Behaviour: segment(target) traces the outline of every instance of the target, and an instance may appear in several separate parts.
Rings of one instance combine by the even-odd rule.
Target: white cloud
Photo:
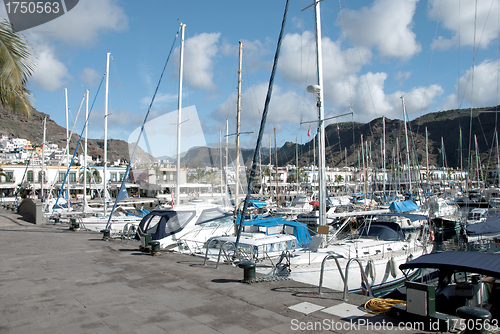
[[[93,43],[99,39],[99,34],[109,31],[121,32],[128,28],[128,19],[124,12],[123,8],[118,5],[116,0],[85,0],[79,2],[73,9],[64,15],[56,19],[26,31],[30,34],[34,34],[45,35],[49,38],[55,38],[69,44],[87,45]]]
[[[421,46],[416,40],[416,34],[412,31],[413,17],[415,13],[417,0],[398,1],[388,0],[375,0],[371,7],[364,7],[359,10],[344,10],[338,15],[345,15],[343,21],[346,23],[344,27],[344,33],[353,40],[353,44],[358,46],[375,47],[382,57],[392,57],[401,58],[406,60],[421,51]]]
[[[458,102],[456,94],[449,96],[445,106],[455,110],[460,102],[461,108],[470,106],[472,98],[472,106],[493,106],[498,104],[497,90],[499,82],[498,71],[498,60],[493,61],[486,59],[481,64],[474,66],[474,80],[473,84],[474,88],[473,94],[471,96],[472,80],[472,69],[469,69],[463,76],[458,79],[458,88],[457,86]]]
[[[459,36],[461,46],[470,46],[474,44],[474,25],[476,25],[476,45],[485,48],[498,37],[498,14],[499,2],[495,0],[489,1],[467,1],[445,0],[429,0],[429,15],[432,19],[440,21],[443,27],[447,29],[452,33],[452,37],[448,38],[440,35],[435,42],[435,46],[441,49],[447,49],[458,44]],[[475,7],[477,3],[477,16]]]
[[[405,81],[410,78],[412,73],[408,71],[399,71],[394,74],[394,78],[398,81],[400,85],[402,85],[404,81]]]
[[[99,83],[99,79],[103,76],[101,74],[92,68],[85,68],[80,74],[80,79],[87,85],[91,87],[95,86]]]
[[[193,88],[198,88],[210,91],[214,91],[217,87],[213,81],[213,74],[214,58],[217,54],[219,50],[218,42],[221,34],[219,33],[201,33],[185,40],[184,57],[184,78],[187,84]],[[174,62],[178,67],[179,61],[179,47],[174,52]]]
[[[37,58],[37,65],[32,77],[32,79],[36,86],[46,91],[54,91],[63,87],[71,77],[65,65],[56,58],[53,48],[47,44],[32,44]]]

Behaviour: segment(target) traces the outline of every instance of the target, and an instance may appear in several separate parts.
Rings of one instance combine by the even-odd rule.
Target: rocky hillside
[[[66,147],[66,129],[60,126],[51,119],[49,115],[34,110],[29,117],[15,113],[7,111],[0,107],[0,135],[5,135],[11,138],[24,138],[30,140],[33,146],[41,145],[43,138],[43,119],[47,116],[46,140],[50,143],[58,144],[60,148]],[[108,139],[108,161],[115,161],[119,159],[129,161],[129,152],[128,143],[122,140]],[[88,155],[92,156],[95,161],[98,158],[102,162],[104,153],[104,141],[101,139],[88,139]],[[79,134],[74,134],[70,144],[70,149],[72,152],[76,148]],[[139,155],[149,156],[146,152],[138,152]],[[83,153],[83,149],[79,150]]]

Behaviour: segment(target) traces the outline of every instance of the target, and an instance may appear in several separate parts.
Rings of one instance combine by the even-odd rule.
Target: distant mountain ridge
[[[474,135],[476,135],[482,164],[496,164],[495,155],[492,150],[495,146],[495,127],[500,106],[474,109],[471,116],[470,109],[442,111],[426,114],[408,123],[409,142],[412,149],[416,147],[418,163],[424,167],[426,163],[425,131],[427,127],[429,165],[443,167],[443,156],[441,146],[441,136],[444,144],[446,166],[456,168],[466,164],[469,154],[469,144],[475,152],[475,142]],[[331,124],[326,127],[326,164],[331,167],[357,166],[362,163],[361,152],[361,134],[363,136],[365,155],[371,157],[364,163],[370,166],[381,165],[382,118],[380,117],[367,123],[347,122]],[[51,120],[49,115],[34,110],[29,118],[0,108],[0,134],[13,138],[26,138],[34,145],[42,143],[43,119],[47,116],[47,141],[58,144],[62,149],[66,144],[66,129]],[[388,169],[393,160],[393,152],[396,157],[399,149],[399,155],[404,158],[406,143],[404,132],[404,121],[391,119],[385,119],[386,164]],[[299,166],[313,165],[314,149],[313,137],[307,143],[297,145],[288,141],[277,150],[278,166],[296,165],[296,149],[299,153]],[[181,167],[202,167],[209,166],[220,167],[220,148],[193,147],[181,157]],[[108,139],[108,161],[129,160],[129,144],[122,140]],[[103,139],[88,139],[88,154],[102,161],[104,144]],[[241,163],[250,166],[253,156],[253,149],[241,149],[242,159]],[[147,153],[139,149],[137,154],[141,161],[156,161]],[[269,163],[269,149],[263,149],[261,159],[263,164]],[[235,147],[229,149],[229,164],[235,160]],[[71,140],[70,149],[74,150],[78,141],[77,134]],[[462,159],[460,155],[460,127],[462,131]],[[272,164],[276,165],[274,148],[271,155]],[[412,152],[412,165],[416,158]],[[344,158],[347,150],[347,164]],[[225,148],[222,153],[224,158]],[[469,138],[471,132],[473,137]],[[472,122],[472,132],[470,127]]]
[[[13,112],[8,111],[0,107],[0,135],[4,135],[10,138],[22,138],[30,140],[32,146],[40,146],[43,140],[43,119],[47,117],[46,141],[50,143],[56,144],[61,148],[66,148],[66,129],[60,126],[54,121],[50,119],[50,115],[34,110],[29,117]],[[128,143],[122,140],[108,139],[108,162],[112,162],[117,160],[128,161],[130,156]],[[104,154],[104,139],[88,139],[88,155],[93,157],[94,161],[98,158],[102,162]],[[79,138],[79,134],[73,134],[70,144],[70,151],[74,152]],[[142,158],[142,160],[156,160],[145,152],[139,149],[136,155]],[[82,145],[80,145],[79,152],[83,153]]]

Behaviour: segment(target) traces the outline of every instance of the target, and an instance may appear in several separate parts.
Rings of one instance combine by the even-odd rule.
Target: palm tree
[[[30,92],[26,87],[28,79],[31,76],[35,66],[34,59],[31,48],[27,44],[22,35],[12,30],[10,23],[4,19],[0,19],[0,104],[12,111],[19,112],[25,115],[29,115],[33,107],[30,100],[31,96]]]

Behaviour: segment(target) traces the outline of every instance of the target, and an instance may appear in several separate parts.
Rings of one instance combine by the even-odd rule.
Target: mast
[[[45,152],[46,132],[46,116],[44,119],[43,142],[42,143],[42,160],[41,162],[42,166],[41,185],[41,191],[40,198],[41,196],[41,201],[44,202],[44,189],[45,175],[45,171],[44,167],[45,163],[44,162]]]
[[[69,149],[69,112],[68,103],[67,88],[65,88],[65,103],[66,123],[66,155],[68,168],[70,168]],[[69,178],[67,181],[67,195],[68,209],[70,204],[69,189],[70,189]]]
[[[83,184],[84,188],[83,201],[83,212],[85,215],[85,211],[87,206],[86,192],[87,194],[87,157],[88,135],[88,123],[89,101],[89,89],[86,89],[86,98],[85,119],[85,136],[84,157],[84,175]]]
[[[364,144],[363,134],[361,134],[361,151],[363,168],[364,180],[364,203],[366,208],[367,200],[367,176],[368,178],[367,170],[365,162],[365,155],[364,148],[365,142]]]
[[[385,121],[385,116],[383,116],[383,140],[382,151],[383,149],[382,158],[383,180],[383,192],[385,195],[386,189],[386,180],[387,176],[386,167],[386,140]]]
[[[239,66],[238,71],[237,102],[236,135],[236,151],[235,174],[235,221],[236,223],[236,218],[238,213],[239,205],[239,167],[240,133],[240,123],[241,101],[241,86],[242,78],[241,80],[242,68],[242,55],[243,43],[239,40]],[[235,224],[235,230],[238,226]]]
[[[109,86],[109,68],[110,52],[107,53],[106,69],[105,92],[105,108],[104,113],[105,111],[104,120],[104,154],[103,177],[103,186],[104,208],[104,217],[107,213],[107,191],[106,187],[107,179],[107,128],[108,108]]]
[[[474,135],[475,144],[476,160],[476,165],[478,181],[478,186],[479,190],[481,187],[480,183],[481,181],[480,176],[480,172],[479,153],[478,148],[477,137],[478,136]]]
[[[276,129],[274,126],[274,136],[275,150],[275,154],[276,172],[276,204],[278,208],[279,206],[279,190],[278,171],[278,158],[277,154],[276,135]]]
[[[224,175],[225,177],[224,186],[225,196],[229,195],[228,194],[228,182],[227,178],[228,164],[228,146],[229,134],[229,130],[228,119],[226,119],[226,130],[225,157],[225,171]]]
[[[299,187],[299,173],[298,156],[298,139],[296,136],[296,174],[297,172],[296,178],[297,186],[296,190],[298,195]]]
[[[180,25],[181,30],[180,53],[179,79],[178,109],[177,120],[177,147],[176,170],[177,175],[176,180],[176,196],[175,203],[180,205],[180,164],[181,156],[180,158],[181,142],[181,125],[182,119],[181,115],[182,103],[182,92],[183,70],[184,44],[184,36],[185,24],[181,22]]]
[[[410,196],[412,193],[411,173],[410,164],[410,158],[409,147],[407,129],[407,116],[406,107],[404,102],[404,98],[405,97],[401,96],[403,106],[404,120],[405,131],[406,149],[407,162],[408,174],[409,190]]]
[[[427,126],[425,129],[426,147],[426,167],[427,179],[428,177],[427,182],[430,183],[430,179],[429,164],[428,147],[428,135]]]
[[[319,122],[318,131],[318,145],[319,167],[319,226],[326,226],[326,177],[325,170],[326,166],[325,155],[325,129],[324,120],[323,91],[323,79],[322,56],[321,31],[320,0],[314,0],[315,10],[316,35],[317,61],[317,69],[319,92],[317,92],[318,96],[318,111],[319,113],[318,118]]]
[[[498,137],[498,133],[495,128],[496,147],[497,165],[497,169],[498,183],[499,188],[500,186],[500,163],[499,146]]]

